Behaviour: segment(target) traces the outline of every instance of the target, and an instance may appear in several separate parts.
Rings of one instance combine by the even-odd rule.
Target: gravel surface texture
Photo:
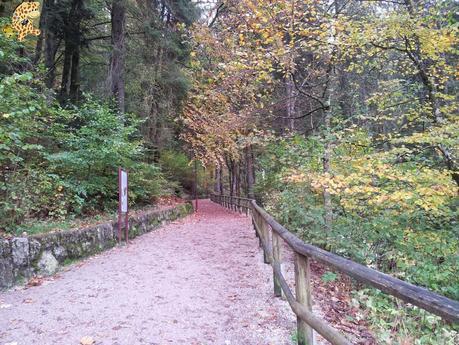
[[[200,201],[198,213],[137,238],[129,246],[118,247],[81,262],[71,265],[54,277],[45,279],[41,285],[8,291],[0,294],[0,345],[10,344],[19,345],[78,345],[85,336],[97,344],[127,345],[136,344],[162,345],[167,344],[278,345],[291,344],[295,328],[295,318],[284,300],[272,297],[272,272],[269,266],[264,264],[249,218],[229,211],[209,201]]]

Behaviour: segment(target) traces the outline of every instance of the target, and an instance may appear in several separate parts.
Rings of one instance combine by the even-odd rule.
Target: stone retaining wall
[[[52,275],[64,261],[77,259],[89,256],[115,246],[117,238],[118,223],[113,221],[86,228],[33,235],[26,237],[0,238],[0,289],[10,288],[16,283],[37,275]],[[167,209],[150,211],[138,216],[130,217],[129,222],[130,228],[129,237],[132,238],[153,230],[169,222],[185,216],[191,213],[193,208],[191,203],[185,203]]]

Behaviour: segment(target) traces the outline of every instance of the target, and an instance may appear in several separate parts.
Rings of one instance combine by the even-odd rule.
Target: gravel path
[[[78,345],[84,336],[91,336],[97,345],[172,344],[196,345],[200,344],[235,345],[277,345],[292,344],[291,337],[295,328],[295,319],[286,302],[272,296],[272,275],[270,267],[262,263],[262,256],[248,218],[229,211],[209,201],[201,201],[199,205],[199,213],[168,225],[156,231],[137,238],[127,247],[118,247],[77,264],[70,266],[63,272],[39,286],[0,293],[0,345],[10,344],[25,345]]]

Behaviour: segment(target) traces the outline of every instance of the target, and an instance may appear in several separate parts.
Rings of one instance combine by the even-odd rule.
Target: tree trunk
[[[334,91],[333,88],[335,80],[334,79],[334,72],[332,67],[330,73],[329,89],[326,104],[327,108],[325,111],[324,126],[325,124],[325,133],[324,137],[325,143],[323,157],[323,173],[330,174],[331,144],[330,139],[331,124],[332,108],[331,100]],[[325,215],[324,220],[326,229],[330,230],[332,225],[333,213],[332,207],[331,196],[328,190],[328,186],[325,185],[323,192],[324,205]]]
[[[58,47],[56,40],[56,36],[54,31],[52,30],[51,25],[52,20],[51,18],[51,14],[49,10],[51,6],[52,0],[46,0],[43,5],[44,11],[45,22],[44,33],[43,31],[45,44],[44,45],[44,61],[47,72],[45,79],[45,83],[48,88],[52,88],[54,84],[55,78],[55,57]]]
[[[70,80],[71,68],[73,48],[71,42],[68,40],[66,40],[65,45],[64,56],[62,76],[61,84],[61,88],[60,95],[62,100],[67,99],[69,94],[70,84]]]
[[[419,76],[423,84],[427,91],[427,95],[431,108],[432,118],[435,123],[441,123],[443,120],[443,116],[441,113],[439,101],[437,94],[438,93],[435,80],[429,75],[428,70],[432,63],[429,59],[422,55],[421,45],[419,37],[415,36],[414,48],[406,37],[405,40],[406,52],[409,58],[417,68]],[[416,16],[415,11],[416,7],[419,6],[418,1],[405,0],[405,5],[409,14],[413,19]]]
[[[69,96],[70,100],[74,103],[78,102],[80,98],[80,67],[79,69],[80,63],[80,46],[76,45],[73,52],[72,57],[70,80]]]
[[[219,186],[220,190],[219,191],[222,196],[224,193],[223,176],[223,168],[221,164],[219,163],[218,169],[219,173]]]
[[[234,176],[233,182],[234,186],[234,192],[235,196],[239,197],[239,171],[238,164],[239,163],[235,162],[233,168],[234,172],[233,176]]]
[[[230,196],[233,196],[234,194],[234,188],[233,181],[234,175],[233,177],[232,161],[230,161],[230,164],[228,166],[228,179],[230,191],[229,191]]]
[[[236,178],[235,180],[236,196],[241,197],[241,177],[240,179],[241,173],[241,165],[240,163],[236,163],[235,166],[235,174]]]
[[[119,111],[123,113],[125,109],[125,84],[124,80],[125,58],[125,12],[126,12],[124,0],[113,0],[111,14],[111,23],[112,27],[111,31],[112,41],[112,54],[110,63],[109,78],[109,82],[110,90],[117,103]]]
[[[35,55],[33,59],[33,65],[37,65],[41,58],[42,53],[43,49],[44,34],[45,18],[46,15],[43,13],[45,10],[45,6],[43,6],[39,22],[40,35],[38,36],[35,51]]]
[[[332,45],[330,48],[330,57],[328,73],[328,83],[326,91],[327,98],[326,99],[326,105],[324,121],[324,142],[325,140],[323,158],[323,172],[330,177],[330,164],[332,144],[331,141],[331,118],[333,114],[332,103],[332,98],[334,97],[335,89],[337,83],[335,70],[337,62],[335,59],[337,52]],[[323,191],[324,207],[325,214],[324,221],[326,230],[330,230],[332,225],[333,217],[333,212],[331,196],[326,184]],[[334,42],[336,34],[333,24],[330,29],[330,40]],[[336,16],[339,10],[339,1],[335,1],[334,6]]]
[[[221,189],[221,171],[220,166],[216,166],[215,169],[215,177],[214,192],[217,194],[222,194],[220,193]]]
[[[225,158],[226,163],[228,170],[228,181],[230,190],[229,191],[230,196],[234,196],[235,194],[236,189],[235,186],[235,177],[236,179],[235,172],[235,168],[234,170],[235,163],[233,159],[229,158]]]
[[[253,160],[252,149],[251,145],[250,145],[245,148],[246,168],[247,191],[247,194],[248,198],[253,199],[255,198],[254,193],[254,182],[255,184],[254,175],[254,171]]]
[[[325,186],[323,192],[324,205],[325,215],[324,219],[326,228],[329,230],[331,227],[333,215],[332,212],[332,207],[331,198],[330,194],[328,190],[328,186]],[[330,161],[331,145],[327,137],[326,140],[323,157],[323,169],[324,173],[330,173]],[[326,135],[328,136],[329,132],[330,116],[330,111],[326,111],[325,122],[329,124],[328,127],[326,123]]]
[[[79,99],[79,79],[81,32],[80,28],[83,15],[82,11],[83,9],[83,0],[74,0],[69,14],[69,22],[64,37],[65,44],[64,59],[61,86],[61,100],[71,99],[73,102]]]

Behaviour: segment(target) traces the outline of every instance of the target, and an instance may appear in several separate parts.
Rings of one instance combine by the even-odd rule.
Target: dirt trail
[[[47,279],[43,285],[26,289],[21,289],[0,294],[0,344],[35,345],[78,345],[83,336],[90,336],[99,344],[113,345],[156,344],[279,345],[292,344],[291,338],[295,328],[295,319],[286,302],[272,296],[272,272],[269,266],[262,263],[262,256],[248,218],[228,211],[208,200],[199,203],[199,213],[137,238],[127,247],[118,247],[70,267],[53,279]]]

